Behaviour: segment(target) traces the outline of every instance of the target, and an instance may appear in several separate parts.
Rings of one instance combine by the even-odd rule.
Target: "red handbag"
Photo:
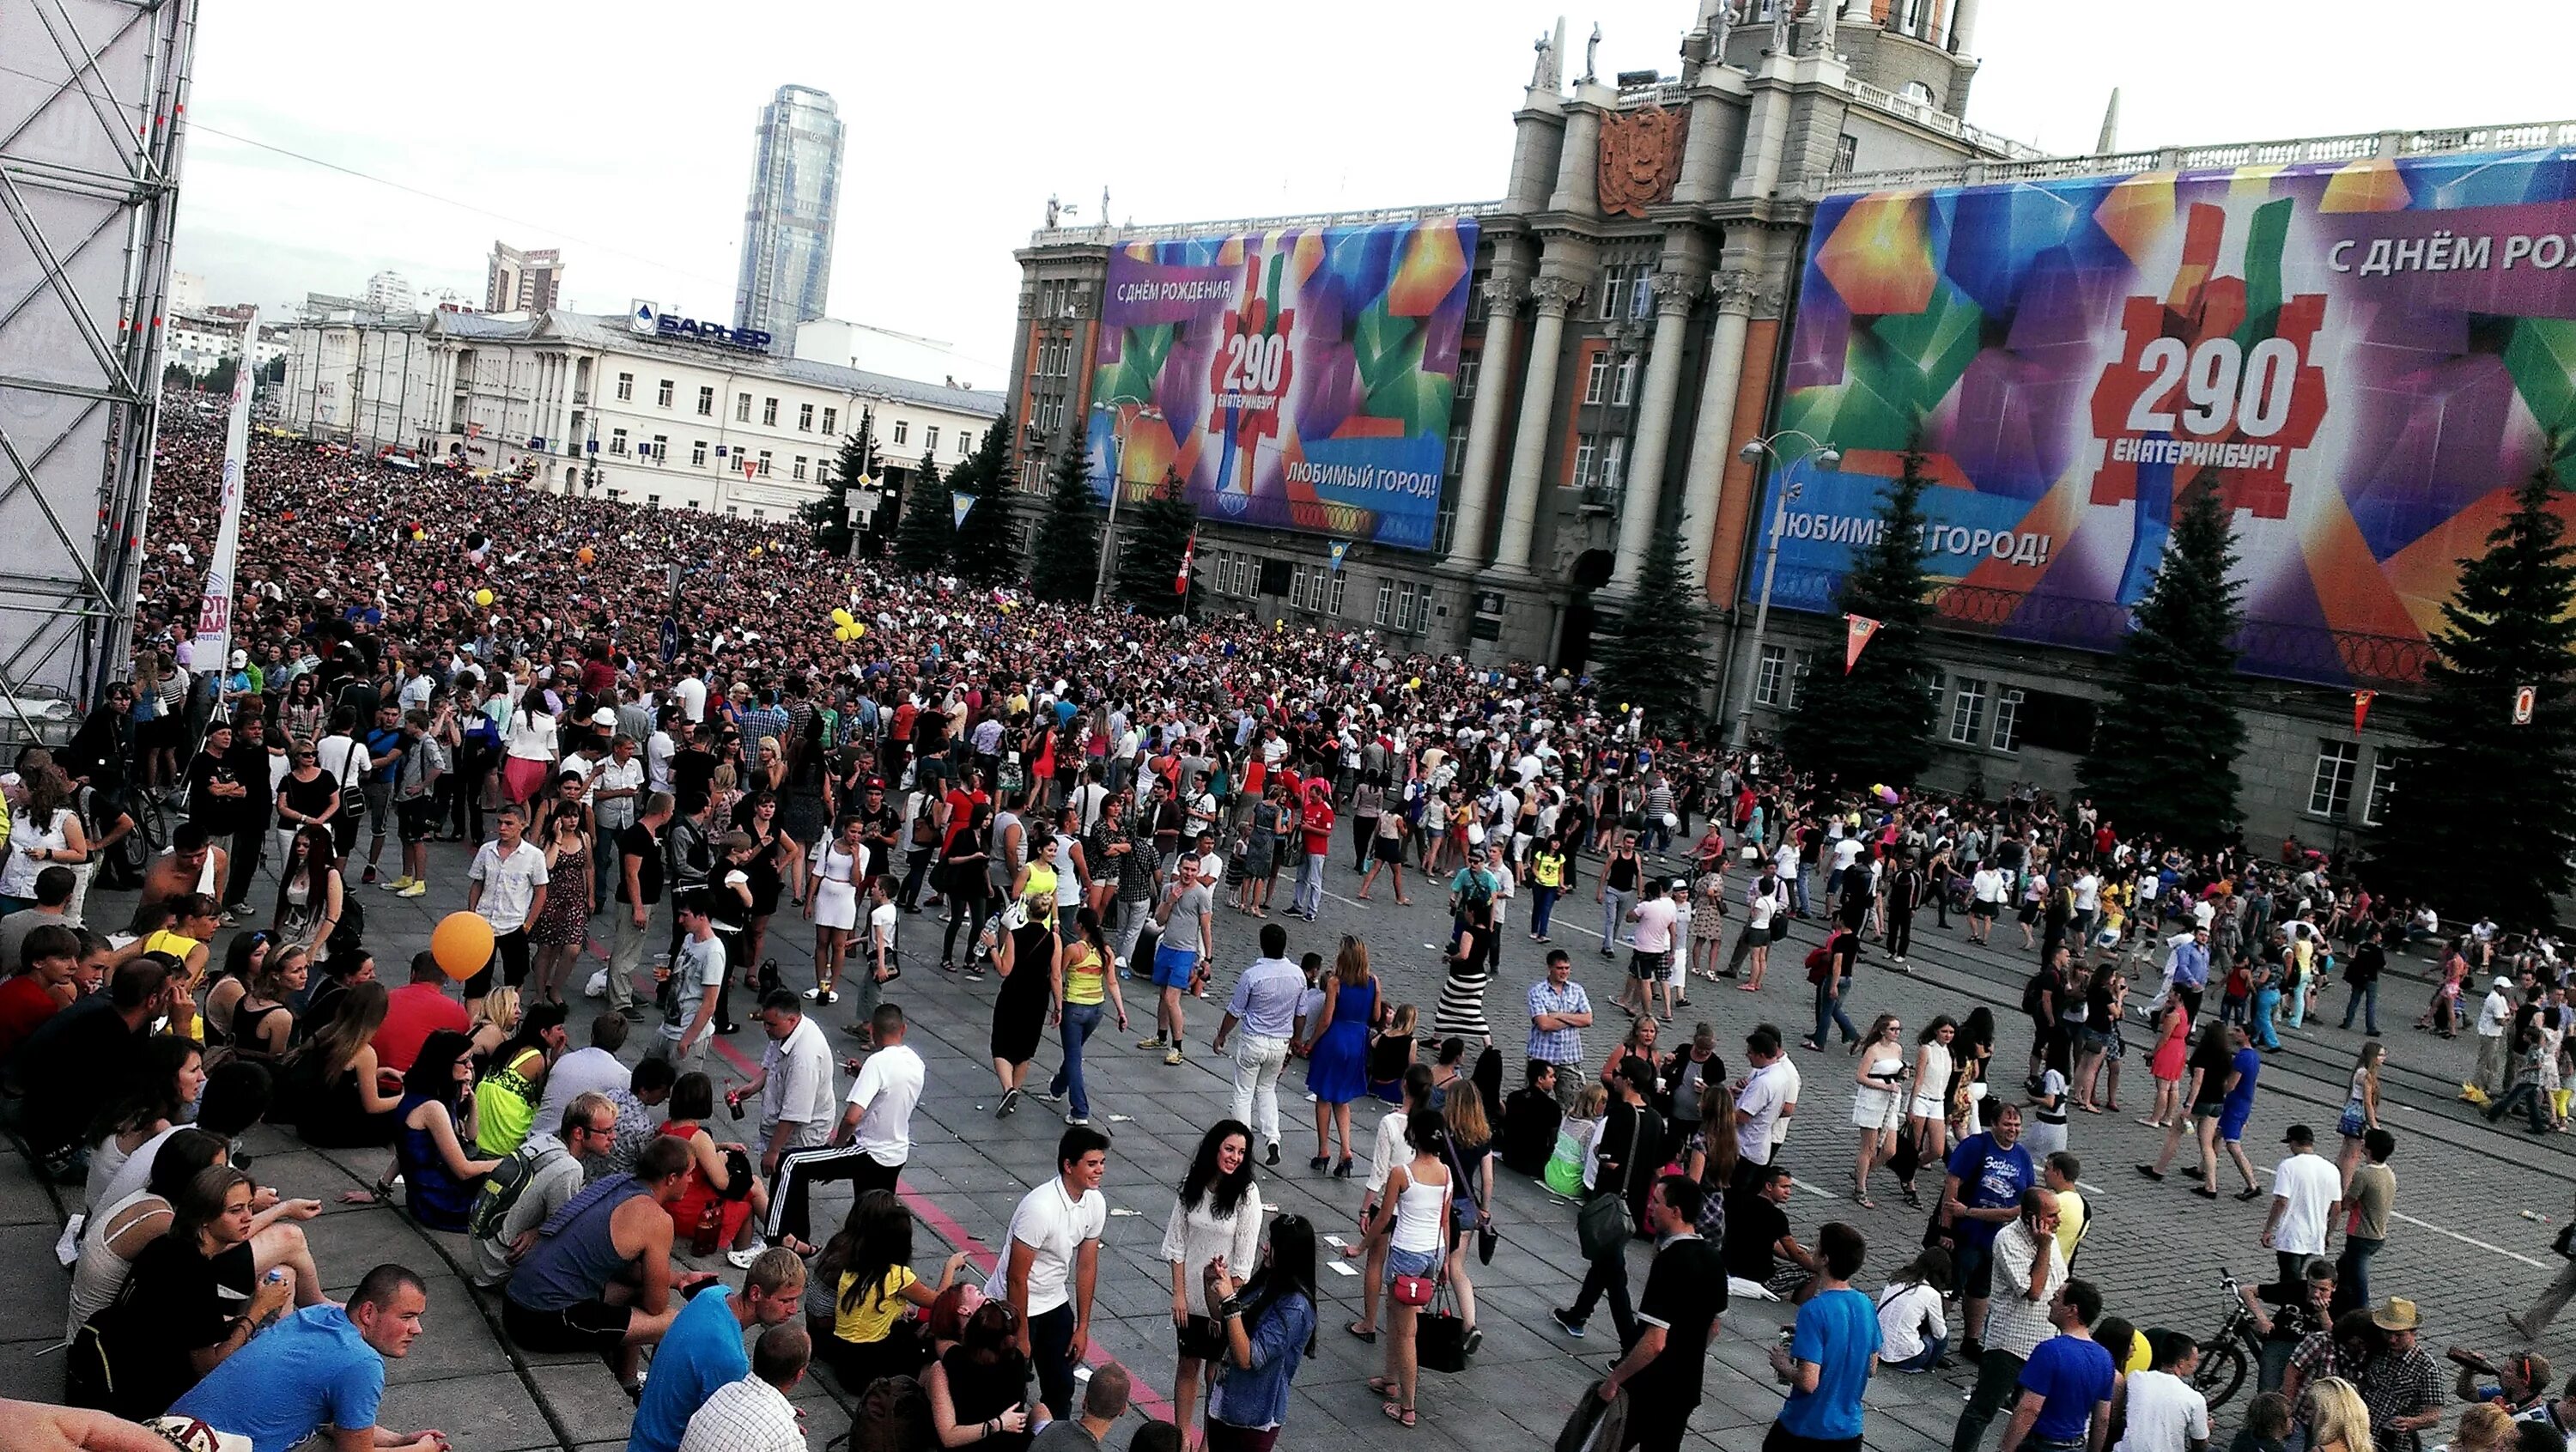
[[[1432,1303],[1436,1290],[1436,1281],[1430,1277],[1410,1275],[1399,1275],[1393,1279],[1390,1292],[1396,1304],[1419,1309]]]

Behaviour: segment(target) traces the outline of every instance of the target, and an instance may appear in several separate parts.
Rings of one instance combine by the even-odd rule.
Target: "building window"
[[[772,453],[768,450],[761,450],[757,456],[756,473],[758,477],[766,478],[772,475]]]
[[[659,381],[657,392],[657,406],[667,409],[673,405],[676,384],[670,379],[663,379]]]
[[[777,423],[778,406],[779,400],[774,397],[768,397],[763,400],[761,423],[765,426],[774,427]]]
[[[704,468],[708,461],[708,443],[703,440],[693,441],[690,457],[690,466]]]
[[[613,455],[624,456],[628,451],[628,431],[623,428],[615,428],[611,433],[609,452]]]
[[[1601,486],[1606,489],[1618,489],[1623,484],[1625,437],[1614,435],[1605,442],[1601,457]]]
[[[1629,264],[1612,264],[1603,269],[1597,318],[1605,322],[1623,316],[1631,283],[1643,269]]]
[[[1452,478],[1460,476],[1463,471],[1464,456],[1468,439],[1468,429],[1462,426],[1452,428],[1447,440],[1443,474]]]
[[[1849,134],[1839,135],[1830,169],[1832,175],[1848,175],[1856,169],[1857,137]]]
[[[828,435],[836,432],[837,422],[837,407],[826,406],[822,412],[821,432]]]
[[[1459,361],[1455,397],[1461,401],[1471,400],[1474,396],[1480,371],[1480,356],[1468,355]]]
[[[907,442],[908,430],[908,420],[898,419],[894,423],[890,441],[894,445],[901,446]]]
[[[1639,358],[1632,354],[1621,358],[1617,367],[1611,400],[1612,406],[1625,407],[1631,403]]]
[[[2364,809],[2364,820],[2367,825],[2378,826],[2385,820],[2403,761],[2401,753],[2383,750],[2376,754]]]
[[[971,430],[961,428],[958,432],[955,440],[956,448],[956,455],[961,458],[971,455],[973,435]]]
[[[2340,818],[2348,807],[2358,767],[2359,749],[2355,743],[2321,739],[2313,772],[2308,810],[2311,815],[2330,818]]]
[[[1973,745],[1980,739],[1987,697],[1987,683],[1980,679],[1960,678],[1954,690],[1950,726],[1950,740],[1958,744]]]
[[[2017,752],[2020,742],[2020,712],[2024,699],[2024,692],[2016,688],[2004,688],[1998,693],[1991,743],[1995,750],[2006,752]]]
[[[1597,446],[1594,434],[1579,434],[1574,462],[1572,483],[1577,488],[1588,487],[1592,481],[1592,473],[1597,453]]]
[[[667,463],[668,450],[668,436],[658,434],[653,436],[652,455],[657,464]]]
[[[715,389],[711,386],[703,386],[698,389],[696,413],[702,417],[711,417],[713,413],[715,394]]]
[[[808,456],[799,454],[792,457],[792,480],[803,481],[808,478]]]
[[[730,516],[739,516],[739,507],[735,505],[729,504],[725,506],[724,512]]]
[[[633,401],[634,375],[630,372],[622,372],[617,375],[615,390],[615,398],[620,401]]]
[[[749,422],[751,415],[752,396],[746,392],[737,394],[735,416],[737,422]]]
[[[1758,704],[1768,707],[1779,706],[1787,663],[1786,647],[1766,644],[1762,647],[1755,686],[1755,699]]]
[[[815,406],[811,403],[801,403],[799,409],[797,427],[799,431],[812,432],[815,421]]]
[[[1334,617],[1339,615],[1346,585],[1346,576],[1324,565],[1299,565],[1292,576],[1290,598],[1292,607],[1319,612]]]
[[[1598,405],[1603,403],[1612,366],[1611,358],[1607,352],[1596,352],[1588,363],[1583,401],[1587,405]]]
[[[663,498],[658,493],[647,495],[647,502],[649,506],[659,507]]]
[[[924,434],[923,457],[927,459],[935,455],[939,442],[940,426],[931,425],[925,427]]]
[[[766,516],[765,510],[755,507],[752,511],[752,516],[756,521],[761,520],[765,520]]]

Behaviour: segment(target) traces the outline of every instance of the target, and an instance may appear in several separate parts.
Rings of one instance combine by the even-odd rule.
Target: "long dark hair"
[[[281,916],[288,905],[286,893],[290,882],[288,873],[295,849],[300,845],[305,851],[302,869],[307,895],[306,910],[317,916],[327,910],[329,882],[333,872],[336,850],[330,827],[309,824],[298,829],[288,847],[289,861],[280,863],[279,911]]]
[[[908,1267],[913,1261],[915,1224],[911,1212],[893,1192],[879,1189],[863,1193],[854,1203],[841,1229],[827,1244],[815,1264],[816,1273],[835,1286],[846,1276],[848,1285],[838,1293],[837,1304],[842,1312],[857,1312],[863,1294],[873,1290],[875,1306],[882,1308],[888,1298],[891,1273],[896,1267]]]
[[[453,1076],[454,1065],[470,1053],[472,1042],[470,1035],[452,1030],[435,1030],[426,1037],[411,1068],[403,1076],[404,1097],[420,1097],[452,1106],[461,1098]]]
[[[93,1121],[88,1139],[92,1142],[156,1124],[177,1122],[183,1108],[175,1080],[190,1057],[202,1058],[202,1049],[189,1039],[162,1035],[148,1040],[142,1052],[143,1066],[130,1092],[112,1104]]]
[[[1312,1309],[1320,1304],[1316,1289],[1316,1238],[1312,1222],[1296,1213],[1282,1213],[1270,1226],[1270,1258],[1243,1286],[1240,1297],[1245,1307],[1243,1318],[1247,1330],[1257,1330],[1265,1314],[1278,1303],[1293,1295],[1303,1295]],[[1317,1350],[1311,1329],[1304,1354],[1311,1358]]]
[[[1204,1133],[1177,1193],[1184,1212],[1195,1212],[1203,1202],[1208,1204],[1214,1217],[1223,1218],[1235,1215],[1253,1184],[1252,1130],[1240,1121],[1229,1118],[1218,1121]],[[1226,1138],[1240,1135],[1246,1147],[1242,1160],[1231,1175],[1219,1170],[1219,1155]]]
[[[1091,946],[1099,962],[1105,969],[1113,959],[1107,947],[1098,914],[1086,904],[1078,909],[1074,919],[1075,925],[1082,938]]]
[[[541,1003],[524,1008],[515,1032],[493,1051],[486,1062],[493,1067],[506,1068],[527,1050],[534,1049],[542,1053],[546,1047],[543,1036],[548,1030],[561,1027],[568,1017],[568,1007],[559,1003]]]

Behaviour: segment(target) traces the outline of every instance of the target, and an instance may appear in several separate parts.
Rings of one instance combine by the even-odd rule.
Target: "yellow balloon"
[[[416,542],[425,541],[426,537],[426,531],[417,529],[412,533],[412,539]]]
[[[1407,689],[1418,689],[1421,684],[1421,678],[1417,676],[1408,681]]]
[[[477,606],[488,607],[493,604],[495,597],[493,592],[488,587],[476,591],[473,598]]]
[[[763,547],[758,546],[754,546],[750,552],[752,558],[760,558],[763,554]]]
[[[853,623],[853,618],[850,612],[844,607],[836,607],[831,611],[830,618],[835,624],[845,626]]]
[[[862,622],[853,622],[853,639],[863,638],[866,632],[866,625]]]

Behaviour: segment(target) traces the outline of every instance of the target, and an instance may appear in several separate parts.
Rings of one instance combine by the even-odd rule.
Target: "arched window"
[[[1903,99],[1928,107],[1937,107],[1938,102],[1935,94],[1925,82],[1917,80],[1906,83],[1900,93]]]

